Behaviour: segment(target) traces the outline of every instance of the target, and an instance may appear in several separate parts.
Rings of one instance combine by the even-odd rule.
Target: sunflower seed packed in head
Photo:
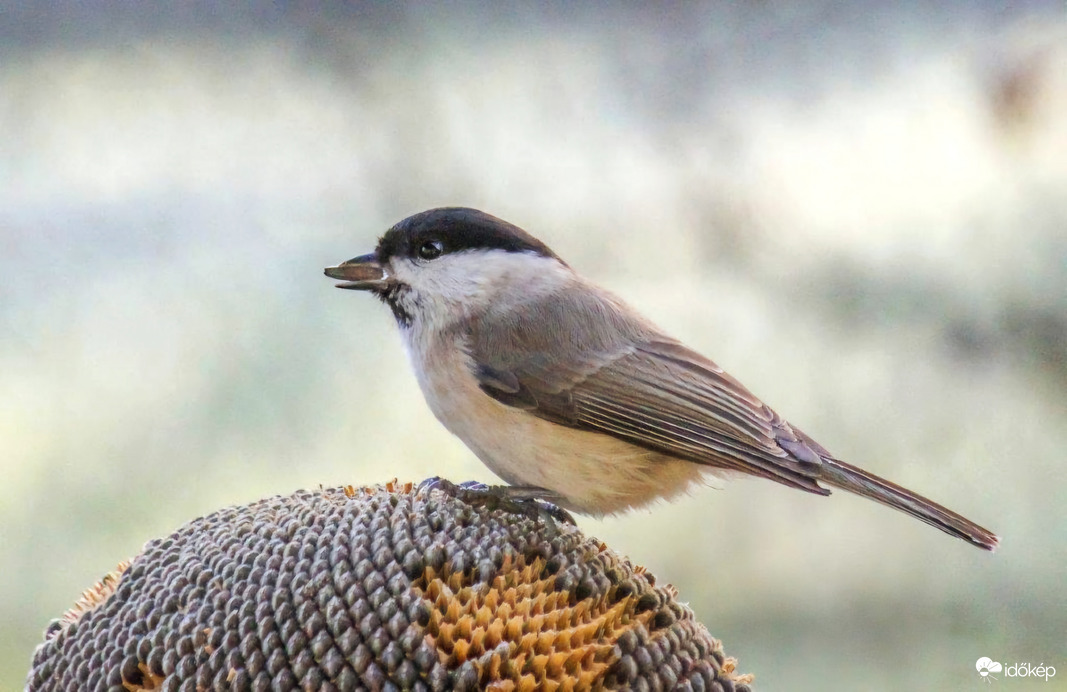
[[[391,483],[374,487],[305,491],[214,512],[146,545],[144,551],[91,588],[71,611],[50,625],[34,656],[27,690],[217,690],[302,689],[313,690],[402,689],[424,690],[645,689],[746,690],[751,677],[734,674],[734,664],[669,586],[656,586],[654,577],[572,526],[471,506],[438,491],[415,493],[411,484]]]

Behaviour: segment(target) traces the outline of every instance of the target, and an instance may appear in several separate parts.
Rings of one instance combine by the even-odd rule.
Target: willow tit
[[[395,316],[424,397],[438,420],[461,440],[500,478],[570,510],[593,515],[611,514],[679,495],[707,475],[751,474],[819,495],[831,494],[821,483],[873,499],[987,550],[996,548],[999,537],[960,515],[895,484],[834,458],[827,450],[778,415],[720,367],[663,332],[615,296],[579,275],[547,246],[518,227],[480,211],[467,208],[437,208],[411,216],[386,231],[373,252],[325,269],[326,276],[344,281],[338,288],[371,291],[387,304]]]

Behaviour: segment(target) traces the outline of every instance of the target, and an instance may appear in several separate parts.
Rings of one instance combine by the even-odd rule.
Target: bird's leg
[[[524,515],[538,522],[545,517],[564,523],[575,525],[573,517],[555,503],[564,499],[554,491],[535,486],[511,486],[505,485],[491,486],[475,481],[468,481],[457,484],[440,477],[432,477],[421,482],[418,487],[419,492],[437,489],[472,506],[484,507],[490,510],[499,509],[508,513]]]
[[[491,492],[497,492],[510,501],[523,504],[530,503],[538,509],[538,518],[543,515],[562,523],[576,525],[575,521],[569,512],[558,505],[565,500],[562,496],[554,491],[536,486],[493,486],[486,489]]]

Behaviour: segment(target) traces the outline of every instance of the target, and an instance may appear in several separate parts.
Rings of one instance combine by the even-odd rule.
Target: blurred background
[[[370,297],[334,290],[321,268],[370,250],[384,229],[411,213],[442,204],[476,206],[532,231],[570,262],[721,365],[837,455],[921,492],[1001,533],[1004,547],[991,556],[891,510],[839,493],[826,500],[755,479],[697,491],[684,501],[580,525],[676,588],[762,690],[975,689],[977,658],[1057,667],[1052,680],[999,679],[1012,689],[1067,689],[1067,514],[1063,452],[1067,445],[1067,11],[1063,3],[878,2],[716,3],[637,8],[613,4],[356,4],[323,9],[305,4],[11,3],[0,14],[0,685],[18,689],[46,625],[116,563],[188,520],[223,506],[308,487],[429,477],[494,481],[490,473],[433,419],[417,390],[389,312]]]

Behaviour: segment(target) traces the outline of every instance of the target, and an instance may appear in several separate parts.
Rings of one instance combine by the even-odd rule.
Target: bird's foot
[[[550,490],[534,486],[491,486],[475,481],[467,481],[457,484],[440,477],[431,477],[421,482],[418,487],[418,492],[438,490],[469,505],[525,516],[536,521],[546,518],[571,525],[577,525],[570,513],[555,504],[563,501],[562,495]]]

